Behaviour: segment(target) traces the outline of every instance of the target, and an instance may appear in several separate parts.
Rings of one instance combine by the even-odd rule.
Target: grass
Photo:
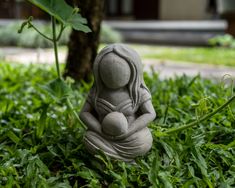
[[[0,67],[0,187],[54,187],[58,188],[71,187],[151,187],[181,187],[185,188],[192,187],[235,187],[235,121],[234,116],[235,104],[214,116],[208,121],[201,123],[197,126],[169,136],[159,137],[159,131],[178,126],[192,121],[222,104],[230,95],[230,88],[225,89],[218,83],[212,80],[203,79],[199,76],[192,78],[184,76],[173,79],[160,80],[157,74],[145,74],[145,80],[152,94],[153,105],[157,113],[157,118],[150,126],[154,140],[152,149],[146,156],[137,158],[135,164],[130,164],[110,159],[102,154],[95,156],[90,155],[86,150],[82,142],[84,131],[74,117],[64,101],[55,101],[49,94],[42,90],[40,85],[44,85],[56,77],[55,69],[48,65],[31,65],[27,66],[15,64],[9,64],[1,62]],[[82,83],[72,85],[74,92],[72,101],[78,113],[92,84]],[[72,83],[70,79],[66,81]]]
[[[133,46],[143,58],[145,58],[165,60],[181,61],[186,62],[208,64],[218,65],[235,66],[235,53],[234,49],[230,48],[219,48],[214,47],[214,48],[192,47],[167,47],[153,46],[137,45],[133,45]]]

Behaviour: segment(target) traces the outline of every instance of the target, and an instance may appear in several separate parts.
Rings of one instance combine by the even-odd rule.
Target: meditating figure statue
[[[85,145],[89,152],[95,154],[100,150],[111,157],[125,161],[132,161],[135,157],[144,155],[145,153],[149,151],[152,145],[152,136],[147,126],[156,116],[151,100],[151,95],[143,80],[142,64],[139,55],[133,50],[127,46],[122,44],[113,44],[106,47],[100,52],[96,58],[93,66],[94,78],[94,82],[80,115],[81,119],[88,128],[84,138]]]

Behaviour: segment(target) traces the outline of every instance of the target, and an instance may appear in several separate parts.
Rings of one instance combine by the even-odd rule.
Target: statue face
[[[112,89],[118,89],[127,85],[130,79],[131,73],[131,72],[130,68],[128,64],[125,60],[113,53],[108,53],[107,55],[103,57],[102,61],[100,63],[99,68],[99,72],[101,79],[106,87]]]

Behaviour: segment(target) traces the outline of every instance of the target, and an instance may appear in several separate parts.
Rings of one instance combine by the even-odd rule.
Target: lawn
[[[194,78],[184,77],[178,77],[174,79],[160,80],[157,74],[153,73],[149,75],[145,74],[145,80],[152,94],[153,105],[157,113],[157,118],[150,126],[154,140],[152,149],[146,156],[137,158],[135,165],[109,159],[103,154],[92,156],[86,150],[82,142],[84,131],[63,100],[55,101],[41,86],[56,77],[55,69],[49,65],[32,65],[28,66],[1,62],[0,69],[0,187],[83,187],[168,187],[235,187],[235,182],[235,121],[233,113],[235,105],[232,105],[210,119],[192,128],[167,136],[162,136],[159,132],[172,127],[176,127],[194,120],[211,111],[226,101],[230,96],[230,89],[223,88],[216,81],[203,79],[198,76]],[[66,81],[71,84],[74,91],[72,102],[78,113],[92,84],[85,83],[75,84],[70,80]]]
[[[231,48],[220,48],[193,47],[168,47],[140,45],[132,45],[137,52],[142,56],[140,57],[149,59],[170,60],[176,61],[207,64],[219,65],[234,66],[235,66],[235,50]]]

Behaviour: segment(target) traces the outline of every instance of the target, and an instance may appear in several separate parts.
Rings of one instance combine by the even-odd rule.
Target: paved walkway
[[[160,77],[162,78],[178,76],[185,74],[189,76],[196,76],[199,72],[202,77],[213,78],[222,78],[226,74],[228,74],[235,78],[235,68],[228,67],[224,66],[217,66],[205,64],[198,64],[186,62],[177,62],[169,60],[164,60],[164,61],[153,59],[144,59],[143,62],[145,71],[151,71],[151,66],[156,71],[160,73]],[[27,64],[43,63],[52,64],[54,61],[54,55],[52,49],[38,49],[12,48],[0,48],[0,58],[5,59],[3,60]],[[60,61],[65,63],[66,53],[66,49],[61,49],[59,55]]]

